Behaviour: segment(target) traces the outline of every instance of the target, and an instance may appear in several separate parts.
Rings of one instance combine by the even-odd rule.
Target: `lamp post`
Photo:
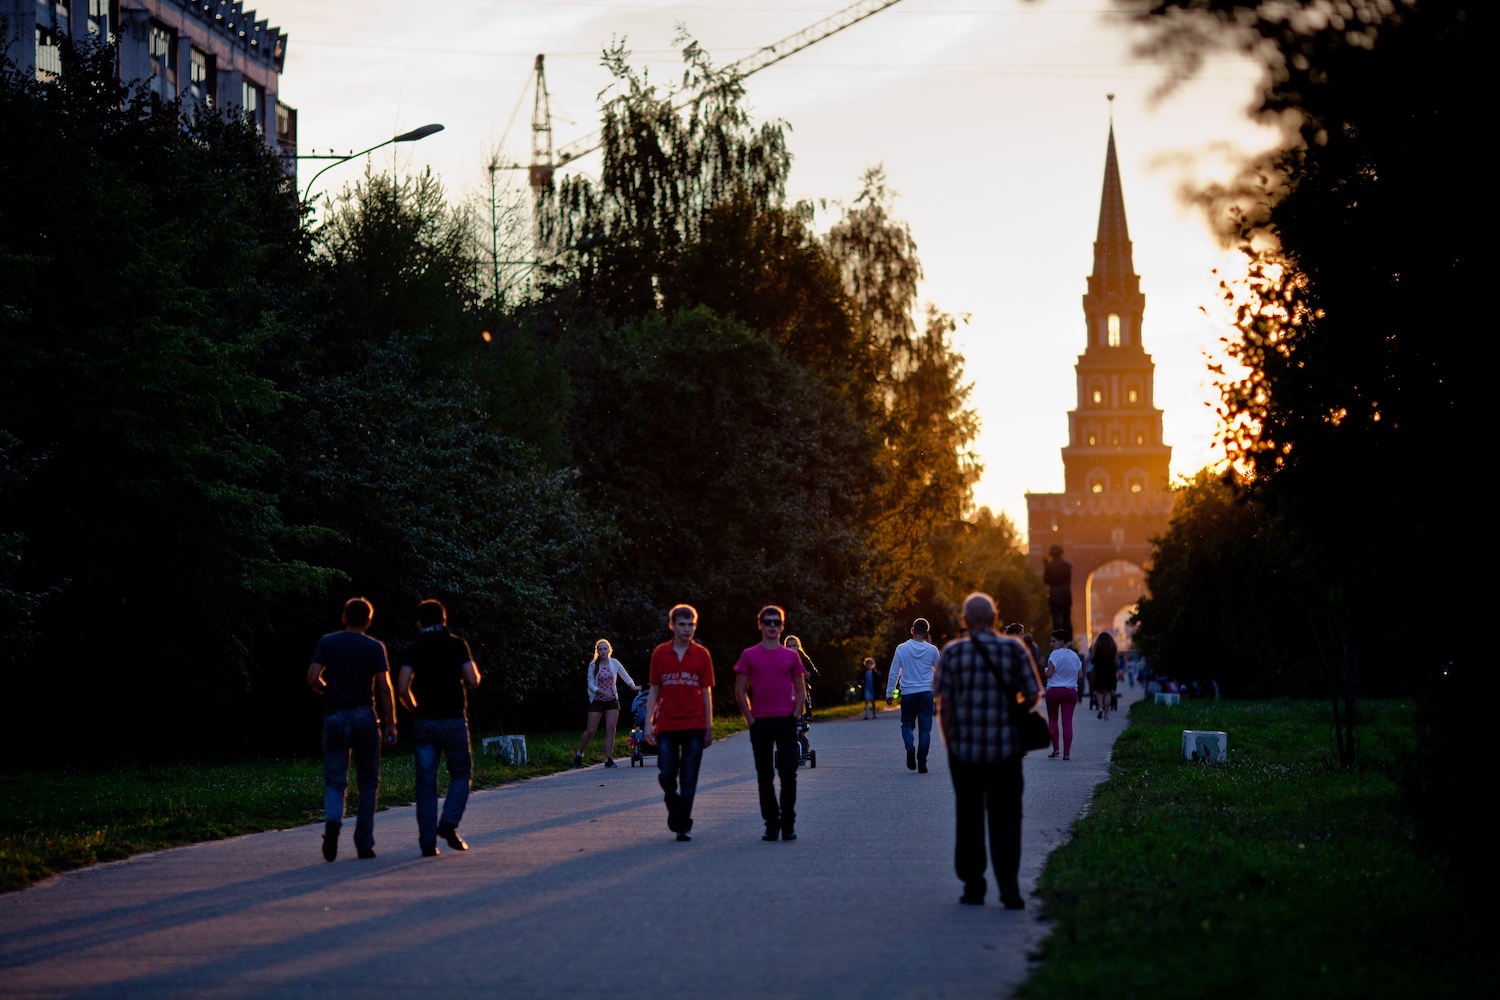
[[[428,136],[444,130],[444,125],[434,123],[400,134],[364,150],[346,155],[318,156],[309,155],[296,157],[300,159],[329,159],[333,160],[318,171],[309,182],[304,192],[302,200],[305,204],[318,177],[329,169],[349,160],[362,156],[393,143],[412,142],[420,140]]]

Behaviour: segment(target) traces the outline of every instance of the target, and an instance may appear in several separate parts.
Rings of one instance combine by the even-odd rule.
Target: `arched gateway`
[[[1076,365],[1077,406],[1069,412],[1069,443],[1061,450],[1065,472],[1064,493],[1027,493],[1029,558],[1039,573],[1050,546],[1060,545],[1073,568],[1074,628],[1091,636],[1143,593],[1141,582],[1128,602],[1112,608],[1131,588],[1131,565],[1138,574],[1150,565],[1150,538],[1165,531],[1174,501],[1169,482],[1170,447],[1162,442],[1162,411],[1154,406],[1154,364],[1140,341],[1145,302],[1134,267],[1111,123],[1093,268],[1083,300],[1088,342]]]

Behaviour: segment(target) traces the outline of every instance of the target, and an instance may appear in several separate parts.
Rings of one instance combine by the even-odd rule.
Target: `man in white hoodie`
[[[933,675],[940,656],[938,649],[928,641],[930,626],[925,618],[917,618],[910,629],[911,639],[898,646],[890,668],[886,699],[888,706],[892,704],[895,691],[899,688],[901,693],[901,732],[906,751],[906,767],[926,774],[934,712]],[[914,740],[914,728],[918,731]]]

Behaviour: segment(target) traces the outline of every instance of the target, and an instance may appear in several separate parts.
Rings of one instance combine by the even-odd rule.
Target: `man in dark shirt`
[[[396,742],[396,723],[386,646],[365,634],[374,613],[371,603],[358,596],[346,602],[341,616],[345,629],[320,638],[307,674],[307,686],[324,697],[323,741],[325,789],[325,828],[322,851],[326,861],[335,861],[344,812],[351,752],[357,769],[358,799],[354,842],[359,858],[375,858],[373,827],[378,792],[381,728],[387,745]]]
[[[479,686],[480,676],[466,640],[447,632],[445,606],[430,598],[417,605],[417,620],[420,634],[403,656],[398,682],[399,701],[416,717],[413,732],[415,759],[416,810],[422,856],[437,856],[437,838],[441,836],[453,850],[467,850],[467,844],[456,834],[470,793],[472,762],[470,740],[466,719],[466,692]],[[450,784],[439,822],[437,808],[437,772],[440,754],[446,756]]]

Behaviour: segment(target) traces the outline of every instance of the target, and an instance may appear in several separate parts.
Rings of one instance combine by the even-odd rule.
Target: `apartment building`
[[[7,26],[5,42],[11,62],[41,78],[62,72],[60,48],[69,39],[109,39],[118,45],[118,78],[128,83],[143,83],[164,102],[180,98],[186,111],[202,106],[242,114],[251,119],[266,138],[267,145],[287,155],[290,170],[296,150],[296,110],[278,101],[279,76],[284,66],[287,36],[240,3],[229,0],[0,0],[0,21]]]

